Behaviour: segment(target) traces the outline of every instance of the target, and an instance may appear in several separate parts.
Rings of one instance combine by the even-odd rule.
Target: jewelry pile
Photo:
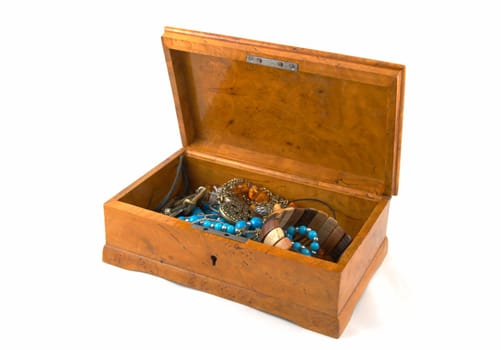
[[[234,178],[219,186],[199,186],[195,192],[182,198],[168,201],[159,211],[166,215],[191,223],[195,227],[205,230],[212,230],[222,233],[227,237],[231,236],[258,241],[268,245],[297,252],[304,255],[318,257],[330,260],[337,261],[342,253],[351,242],[351,238],[337,223],[333,209],[326,203],[317,199],[298,199],[291,201],[285,199],[273,193],[269,189],[255,184],[243,178]],[[325,204],[333,213],[333,218],[321,211],[311,208],[296,208],[296,201],[316,201]]]

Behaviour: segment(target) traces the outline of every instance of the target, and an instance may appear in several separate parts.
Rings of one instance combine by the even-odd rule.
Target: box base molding
[[[103,250],[103,261],[110,264],[126,269],[151,274],[196,289],[234,301],[289,320],[305,328],[333,337],[338,338],[348,323],[355,307],[363,292],[377,269],[381,264],[387,252],[388,242],[385,238],[365,273],[341,311],[336,315],[332,315],[313,310],[302,305],[286,303],[279,298],[259,293],[253,290],[240,287],[206,276],[149,258],[106,244]]]

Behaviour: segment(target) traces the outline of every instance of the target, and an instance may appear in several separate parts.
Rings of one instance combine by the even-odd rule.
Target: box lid
[[[401,65],[287,46],[174,28],[166,27],[162,39],[175,102],[183,145],[192,151],[256,166],[273,171],[281,171],[296,176],[311,179],[320,184],[332,184],[366,196],[397,194],[398,182],[405,67]]]

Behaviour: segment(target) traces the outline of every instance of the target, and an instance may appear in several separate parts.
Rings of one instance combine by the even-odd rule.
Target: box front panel
[[[120,202],[107,203],[105,210],[106,216],[107,246],[115,247],[180,269],[192,272],[194,276],[201,275],[267,296],[283,299],[285,304],[298,305],[329,314],[336,314],[340,272],[337,265],[288,251],[284,251],[253,241],[242,243],[201,231],[192,229],[189,223],[174,219]],[[327,270],[324,266],[331,266]]]

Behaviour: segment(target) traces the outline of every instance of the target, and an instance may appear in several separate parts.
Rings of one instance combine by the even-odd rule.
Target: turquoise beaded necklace
[[[258,234],[264,223],[262,218],[256,216],[252,217],[247,221],[243,220],[239,220],[233,224],[229,223],[219,215],[218,206],[212,206],[204,204],[200,207],[195,207],[191,213],[191,216],[179,216],[178,219],[228,234],[245,237],[254,240],[258,240]],[[292,244],[291,250],[295,251],[307,256],[316,256],[320,247],[317,231],[302,225],[297,227],[289,226],[286,231],[286,236],[291,240]]]

